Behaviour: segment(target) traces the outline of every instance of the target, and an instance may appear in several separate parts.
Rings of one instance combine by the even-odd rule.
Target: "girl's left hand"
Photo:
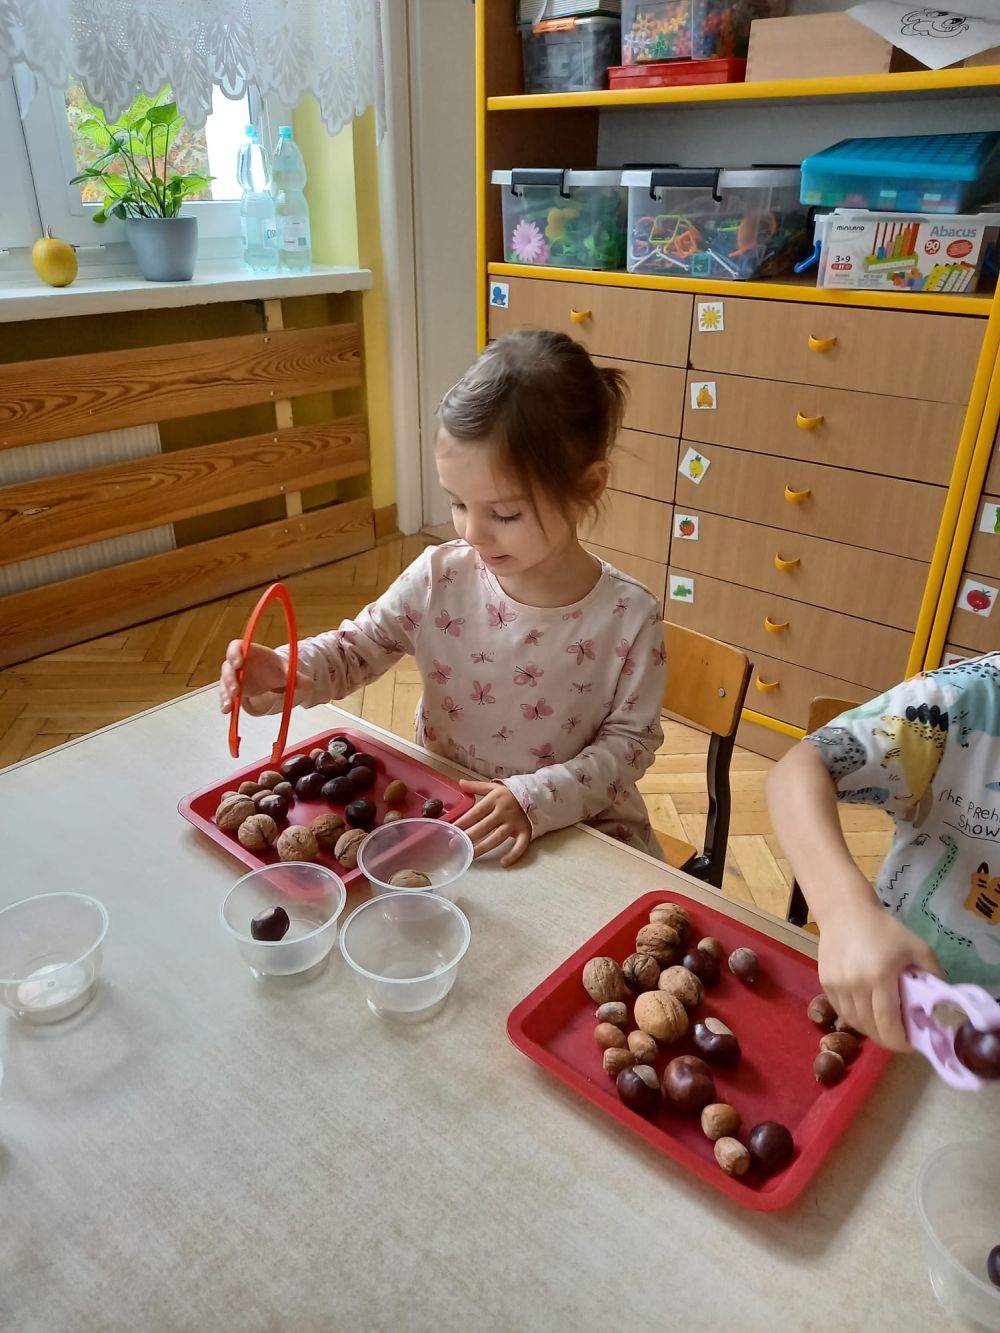
[[[496,849],[509,839],[514,838],[514,847],[501,858],[500,864],[508,868],[521,858],[531,842],[531,825],[519,802],[504,784],[461,780],[460,785],[462,790],[480,798],[475,806],[456,821],[456,826],[466,832],[472,840],[477,858]]]

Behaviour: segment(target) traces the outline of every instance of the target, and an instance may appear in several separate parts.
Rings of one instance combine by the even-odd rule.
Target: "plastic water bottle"
[[[278,266],[276,213],[275,204],[271,191],[270,173],[266,150],[260,143],[254,126],[246,126],[244,141],[238,151],[237,178],[242,189],[240,217],[243,257],[247,268],[254,272],[275,272]]]
[[[308,204],[303,193],[306,182],[306,169],[300,150],[293,140],[291,127],[281,126],[272,162],[272,181],[277,219],[278,264],[280,269],[301,272],[310,270],[312,261],[311,236]]]

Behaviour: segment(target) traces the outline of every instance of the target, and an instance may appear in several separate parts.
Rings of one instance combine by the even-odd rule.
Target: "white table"
[[[474,939],[446,1009],[426,1025],[395,1029],[371,1017],[336,953],[323,977],[304,988],[273,992],[255,982],[216,920],[219,901],[242,867],[179,819],[177,799],[231,771],[214,692],[206,690],[0,773],[4,856],[0,902],[59,888],[95,894],[110,910],[102,989],[90,1008],[68,1024],[39,1029],[0,1017],[6,1080],[0,1090],[0,1328],[16,1333],[194,1333],[322,1330],[583,1333],[669,1327],[691,1333],[945,1329],[948,1325],[928,1286],[912,1204],[913,1178],[929,1151],[949,1139],[988,1135],[997,1127],[993,1100],[950,1093],[917,1057],[895,1061],[863,1115],[798,1205],[777,1216],[750,1212],[717,1195],[544,1075],[507,1043],[508,1011],[588,936],[644,891],[674,889],[718,903],[718,894],[584,829],[546,837],[515,870],[477,864],[463,887]],[[726,911],[810,952],[814,942],[793,928],[726,900]],[[276,720],[242,719],[246,758],[269,752]],[[357,718],[295,710],[291,741]]]

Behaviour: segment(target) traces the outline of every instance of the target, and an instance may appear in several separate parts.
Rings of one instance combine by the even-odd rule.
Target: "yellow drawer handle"
[[[764,623],[764,627],[766,631],[773,634],[777,634],[786,631],[789,626],[789,622],[773,622],[769,616],[765,616]]]
[[[825,352],[830,350],[836,345],[838,340],[836,336],[825,338],[817,338],[812,335],[808,335],[808,346],[810,350],[817,352]]]
[[[571,309],[570,314],[571,321],[577,324],[582,324],[592,317],[592,310],[581,310]]]
[[[811,489],[806,489],[797,491],[786,485],[784,492],[784,497],[786,501],[792,504],[801,504],[811,496]]]
[[[822,414],[814,416],[807,416],[798,411],[796,414],[796,425],[800,428],[806,430],[814,430],[824,422],[824,417]]]
[[[777,570],[785,572],[793,570],[800,565],[800,558],[785,559],[779,553],[775,553],[773,560],[774,565]]]
[[[758,692],[765,693],[771,693],[775,691],[779,688],[780,684],[779,680],[769,681],[764,681],[758,675],[755,679],[755,686]]]

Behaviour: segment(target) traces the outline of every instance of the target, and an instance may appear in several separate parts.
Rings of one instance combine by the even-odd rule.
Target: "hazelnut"
[[[680,936],[671,926],[655,923],[641,927],[636,938],[636,953],[652,955],[663,966],[667,966],[674,962],[679,955],[681,943]]]
[[[749,1136],[749,1146],[751,1158],[767,1174],[780,1170],[790,1162],[794,1154],[794,1142],[790,1131],[779,1122],[763,1122],[752,1129]]]
[[[720,977],[719,965],[711,955],[698,949],[685,953],[681,964],[694,974],[706,988],[712,988],[718,985]]]
[[[255,809],[259,810],[262,801],[269,799],[272,795],[271,790],[265,787],[259,787],[257,791],[253,794],[251,798],[254,804]]]
[[[363,829],[349,829],[341,835],[336,844],[334,852],[335,857],[344,868],[353,869],[357,867],[357,853],[368,834]]]
[[[725,1173],[733,1177],[741,1177],[747,1173],[751,1160],[751,1155],[746,1147],[736,1139],[731,1137],[722,1137],[715,1143],[714,1152],[717,1163]]]
[[[257,780],[260,787],[272,790],[282,781],[282,774],[275,770],[264,770],[258,776]]]
[[[253,940],[273,942],[280,941],[289,930],[290,920],[285,909],[279,906],[273,906],[260,912],[252,919],[250,931]]]
[[[717,1099],[715,1084],[707,1065],[696,1056],[680,1056],[670,1061],[663,1074],[662,1085],[663,1094],[679,1111],[695,1114]]]
[[[332,812],[321,814],[312,820],[310,827],[320,847],[328,849],[334,848],[345,828],[345,821],[340,815]]]
[[[237,834],[240,844],[248,850],[257,851],[265,850],[275,839],[278,832],[276,823],[269,815],[257,813],[247,818],[240,826]]]
[[[217,826],[225,832],[230,833],[236,833],[242,823],[255,813],[255,807],[251,798],[237,794],[223,799],[216,811],[214,816]]]
[[[326,780],[323,774],[314,771],[300,777],[295,784],[296,796],[305,801],[315,801],[320,799]]]
[[[754,985],[759,975],[759,966],[757,957],[753,950],[742,946],[731,953],[728,962],[730,970],[738,979],[748,985]]]
[[[618,1094],[623,1103],[641,1114],[649,1114],[656,1110],[661,1101],[661,1095],[658,1076],[652,1066],[639,1064],[625,1069],[617,1075],[616,1084]]]
[[[669,1044],[684,1036],[688,1029],[688,1020],[686,1008],[674,995],[658,990],[641,993],[636,999],[634,1005],[634,1018],[638,1027],[659,1042]]]
[[[707,954],[714,959],[719,964],[724,957],[724,950],[722,944],[715,937],[705,937],[698,942],[697,949]]]
[[[617,1001],[603,1003],[598,1007],[595,1016],[599,1023],[609,1023],[623,1029],[628,1021],[628,1012],[627,1007],[623,1002]]]
[[[725,1103],[712,1103],[704,1107],[701,1114],[701,1128],[706,1137],[714,1142],[725,1137],[735,1137],[740,1127],[741,1117],[733,1107]]]
[[[389,884],[395,887],[410,889],[418,889],[430,887],[432,882],[427,875],[422,872],[410,869],[403,869],[393,873],[390,877]]]
[[[686,940],[691,930],[691,920],[689,914],[677,904],[672,902],[665,902],[654,906],[650,913],[650,923],[669,925],[676,931],[682,942]]]
[[[294,801],[294,787],[292,783],[284,780],[275,785],[272,790],[274,794],[282,796],[289,802]]]
[[[240,784],[238,791],[240,795],[252,797],[260,790],[260,785],[257,781],[247,780]]]
[[[294,784],[302,777],[314,771],[314,763],[308,756],[300,754],[292,756],[284,760],[281,765],[281,772],[284,779]]]
[[[277,849],[280,859],[284,861],[314,861],[319,851],[317,840],[310,829],[299,825],[291,825],[280,834],[277,843]]]
[[[397,809],[391,809],[384,814],[382,821],[383,825],[399,821],[403,818],[403,814]]]
[[[726,1024],[713,1017],[709,1017],[702,1021],[696,1023],[692,1035],[693,1044],[697,1052],[709,1063],[721,1068],[734,1068],[741,1060],[741,1049],[738,1040]]]
[[[688,1009],[693,1009],[702,1001],[704,991],[701,981],[685,967],[676,964],[662,972],[658,982],[658,990],[673,995]]]
[[[614,959],[609,957],[598,957],[589,960],[583,969],[582,980],[584,988],[592,999],[599,1004],[611,1001],[619,1001],[624,998],[625,988],[622,969]]]
[[[813,1068],[816,1080],[823,1085],[831,1086],[841,1081],[846,1073],[846,1064],[842,1057],[834,1051],[828,1050],[821,1050],[817,1055],[814,1061]]]
[[[954,1048],[956,1056],[965,1067],[982,1079],[991,1080],[1000,1078],[1000,1030],[978,1030],[971,1022],[965,1021],[955,1034]]]
[[[837,1014],[832,1004],[824,992],[812,998],[807,1008],[807,1017],[818,1027],[827,1031],[833,1028],[837,1018]]]
[[[659,1048],[653,1037],[640,1030],[634,1030],[627,1035],[627,1048],[635,1055],[637,1063],[653,1064],[659,1053]]]
[[[424,818],[438,818],[442,815],[444,808],[443,802],[437,798],[430,798],[422,805],[421,812]]]
[[[623,965],[623,972],[625,981],[630,990],[636,993],[656,988],[661,969],[659,962],[652,954],[636,952],[629,956]]]
[[[596,1027],[594,1031],[594,1038],[597,1044],[603,1051],[613,1047],[623,1048],[627,1046],[625,1035],[620,1028],[611,1023],[601,1022]]]
[[[831,1032],[825,1034],[821,1039],[820,1044],[821,1050],[834,1052],[842,1058],[846,1064],[850,1064],[861,1051],[861,1044],[857,1039],[847,1032]]]
[[[389,805],[397,805],[401,804],[406,800],[408,793],[408,789],[405,783],[399,780],[393,780],[388,783],[383,793],[383,799]]]
[[[636,1057],[628,1048],[610,1047],[604,1050],[603,1059],[603,1065],[605,1073],[614,1078],[624,1069],[632,1067],[636,1062]]]
[[[853,1027],[840,1017],[835,1020],[834,1031],[847,1033],[859,1041],[864,1040],[864,1034]]]

